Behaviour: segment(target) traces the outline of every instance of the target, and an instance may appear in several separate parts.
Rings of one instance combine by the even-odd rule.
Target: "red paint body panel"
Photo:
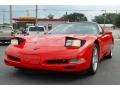
[[[65,35],[48,35],[38,36],[34,36],[34,38],[31,36],[26,36],[24,37],[25,41],[17,46],[13,46],[13,45],[8,46],[5,52],[6,56],[5,60],[4,60],[7,65],[17,67],[27,68],[45,70],[61,71],[66,72],[76,72],[86,70],[90,67],[92,54],[93,46],[95,41],[97,40],[99,43],[99,48],[100,48],[99,52],[99,56],[101,59],[104,55],[105,54],[109,53],[110,47],[109,49],[111,42],[112,44],[112,34],[102,35],[87,35],[71,34],[67,34]],[[80,39],[86,41],[84,45],[79,48],[68,48],[64,46],[65,44],[65,37],[72,37]],[[51,60],[62,60],[64,59],[68,61],[67,63],[57,64],[50,64],[46,63],[46,61]],[[78,63],[70,63],[71,58],[72,59],[80,59],[80,62]],[[9,56],[7,55],[12,56],[17,58],[21,60],[19,61],[15,61],[8,57]]]

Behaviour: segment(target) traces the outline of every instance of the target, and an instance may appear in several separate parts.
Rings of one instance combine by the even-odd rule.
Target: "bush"
[[[115,17],[114,24],[115,26],[120,28],[120,14],[117,14]]]

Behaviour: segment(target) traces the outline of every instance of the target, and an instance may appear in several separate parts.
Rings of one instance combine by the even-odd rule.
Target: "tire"
[[[110,53],[105,57],[108,58],[112,58],[113,54],[112,55],[113,48],[113,44],[112,44],[110,49]]]
[[[88,72],[89,75],[93,75],[97,72],[99,60],[98,49],[98,48],[97,44],[94,44],[93,51],[92,51],[91,64],[89,69]]]

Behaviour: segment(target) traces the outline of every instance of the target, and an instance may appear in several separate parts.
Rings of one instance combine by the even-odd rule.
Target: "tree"
[[[80,13],[70,13],[72,14],[64,15],[60,18],[67,20],[71,21],[70,22],[83,21],[87,21],[87,18],[84,14]]]
[[[116,15],[114,21],[114,25],[120,28],[120,13]]]
[[[92,21],[96,22],[100,24],[103,24],[104,22],[104,17],[101,15],[97,16],[95,16],[95,17]]]
[[[48,16],[49,19],[53,19],[54,17],[54,15],[50,14]]]
[[[103,13],[102,15],[94,16],[96,17],[92,20],[100,24],[103,24],[104,22],[105,19],[105,23],[108,24],[114,24],[115,20],[115,16],[118,14],[112,13],[105,13],[107,14]]]

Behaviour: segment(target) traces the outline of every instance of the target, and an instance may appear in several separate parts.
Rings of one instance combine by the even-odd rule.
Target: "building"
[[[60,24],[66,23],[66,20],[62,19],[54,19],[42,18],[38,18],[37,20],[37,24],[41,26],[45,26],[47,28],[45,29],[50,29],[55,27],[56,26]],[[28,26],[35,25],[35,23],[36,19],[31,17],[22,17],[18,18],[13,18],[13,19],[15,23],[14,22],[14,27],[21,28],[22,27],[27,28]]]

